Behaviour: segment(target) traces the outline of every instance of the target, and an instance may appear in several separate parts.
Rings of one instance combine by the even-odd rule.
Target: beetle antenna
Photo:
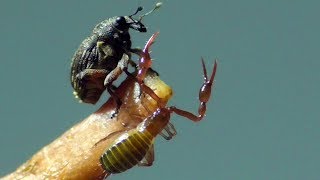
[[[140,15],[139,21],[141,21],[143,17],[148,15],[152,13],[156,10],[160,8],[162,6],[162,2],[157,2],[159,3],[156,3],[155,7],[153,9],[141,16]]]
[[[138,12],[143,10],[143,7],[141,6],[139,6],[136,11],[136,12],[131,15],[129,15],[130,18],[138,13]]]

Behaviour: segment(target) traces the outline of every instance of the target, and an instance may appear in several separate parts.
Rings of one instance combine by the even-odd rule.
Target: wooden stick
[[[139,85],[131,78],[127,78],[115,92],[121,99],[123,103],[117,116],[112,118],[116,105],[111,98],[98,110],[71,128],[50,144],[44,147],[29,160],[18,168],[15,172],[3,177],[4,180],[21,179],[103,179],[106,175],[101,166],[99,159],[107,147],[111,145],[116,138],[128,127],[134,127],[153,112],[158,106],[154,100],[147,95],[140,96]],[[154,72],[149,71],[144,81],[147,86],[154,90],[156,94],[166,102],[168,101],[172,94],[171,88],[164,83]]]

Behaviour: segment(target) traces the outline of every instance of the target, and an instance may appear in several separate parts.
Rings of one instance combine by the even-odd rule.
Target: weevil
[[[143,15],[137,20],[132,17],[142,10],[142,7],[138,7],[134,14],[127,16],[119,16],[110,18],[103,21],[96,25],[92,32],[92,34],[84,40],[76,51],[72,59],[70,76],[71,84],[74,90],[74,94],[76,98],[80,99],[81,102],[95,104],[99,99],[104,90],[106,89],[116,102],[119,108],[121,104],[120,99],[113,92],[114,87],[112,84],[120,75],[124,68],[128,67],[129,63],[135,67],[135,63],[131,60],[131,55],[135,54],[139,56],[144,56],[139,48],[131,48],[132,43],[130,39],[129,29],[133,29],[140,32],[146,32],[148,28],[141,22],[143,17],[149,14],[160,7],[162,3],[157,3],[154,9]]]
[[[126,171],[136,165],[145,166],[151,166],[154,159],[154,151],[153,147],[154,141],[157,135],[161,134],[166,127],[171,126],[170,122],[171,114],[173,113],[187,118],[195,122],[202,120],[206,112],[206,104],[210,98],[216,72],[217,68],[217,62],[215,61],[210,79],[208,78],[205,64],[203,59],[201,59],[204,78],[204,82],[201,87],[199,93],[199,97],[200,104],[198,110],[198,116],[192,113],[178,108],[174,106],[167,107],[167,106],[160,102],[160,99],[156,97],[154,99],[159,102],[159,108],[150,116],[144,119],[137,127],[126,130],[108,147],[100,159],[101,167],[106,171],[107,175],[119,173]],[[145,70],[141,69],[137,76],[137,81],[143,81],[145,74],[143,72],[147,70],[151,62],[151,58],[147,52],[145,58],[140,61],[140,67],[145,67]],[[149,49],[149,47],[152,43],[154,41],[155,35],[150,38],[145,49]],[[167,139],[171,139],[175,134],[171,134]],[[149,88],[146,85],[145,88]]]

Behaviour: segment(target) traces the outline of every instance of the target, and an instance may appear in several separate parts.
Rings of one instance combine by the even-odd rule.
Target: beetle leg
[[[139,67],[137,65],[132,59],[131,61],[131,57],[129,60],[129,64],[133,67],[135,68],[135,70]]]
[[[154,146],[153,144],[147,152],[145,156],[138,164],[138,166],[152,166],[152,165],[154,161]]]
[[[111,97],[113,98],[116,103],[117,106],[115,112],[112,116],[111,118],[115,117],[116,114],[118,114],[120,108],[122,104],[122,103],[121,99],[117,96],[110,86],[107,86],[106,88]]]
[[[124,68],[127,68],[129,61],[129,56],[127,54],[123,54],[123,55],[121,59],[118,63],[116,68],[111,71],[106,77],[104,83],[105,86],[109,85],[107,84],[112,84],[113,82],[114,81],[119,77],[122,72]]]
[[[112,84],[109,86],[112,91],[115,91],[118,87]]]
[[[143,55],[144,54],[142,49],[138,48],[131,48],[130,51],[131,52],[137,55],[141,58]]]
[[[212,73],[210,79],[208,79],[207,74],[206,68],[204,62],[203,58],[202,61],[202,65],[204,73],[204,82],[200,89],[199,94],[199,98],[200,104],[198,110],[198,115],[195,115],[187,111],[177,108],[173,106],[168,108],[170,110],[168,111],[174,112],[179,115],[187,118],[191,120],[196,122],[201,120],[204,116],[206,111],[206,104],[210,98],[215,75],[216,73],[217,65],[217,61],[215,61]]]
[[[110,85],[107,87],[107,90],[111,97],[115,98],[116,104],[117,102],[117,107],[120,108],[121,104],[122,104],[120,98],[116,95],[114,91],[116,91],[117,88],[118,87],[112,84],[108,84]],[[114,114],[117,114],[117,110],[116,113]]]
[[[106,76],[107,72],[106,70],[102,69],[86,69],[77,74],[76,78],[80,79],[80,80],[82,79],[94,77],[92,78],[101,78],[105,76]]]
[[[106,77],[104,81],[104,85],[107,89],[112,98],[116,101],[117,105],[117,109],[115,114],[117,114],[118,111],[122,103],[120,99],[112,90],[111,86],[113,82],[114,81],[119,77],[122,72],[124,68],[127,68],[129,59],[129,56],[126,54],[124,54],[122,58],[118,63],[116,68],[111,71]]]
[[[85,69],[76,75],[75,78],[78,80],[75,80],[73,86],[77,89],[90,89],[90,91],[78,94],[78,92],[74,92],[75,97],[81,99],[80,101],[87,103],[94,104],[97,102],[101,94],[105,89],[105,87],[101,82],[105,77],[107,73],[108,72],[104,69]]]

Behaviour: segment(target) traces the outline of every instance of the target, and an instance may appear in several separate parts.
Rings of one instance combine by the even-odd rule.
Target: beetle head
[[[116,17],[114,24],[115,27],[119,30],[124,31],[128,31],[129,28],[136,30],[140,32],[146,32],[146,28],[141,22],[141,20],[137,20],[132,17],[133,16],[138,13],[138,12],[142,10],[142,7],[139,7],[134,14],[133,14],[129,16],[120,16]]]

